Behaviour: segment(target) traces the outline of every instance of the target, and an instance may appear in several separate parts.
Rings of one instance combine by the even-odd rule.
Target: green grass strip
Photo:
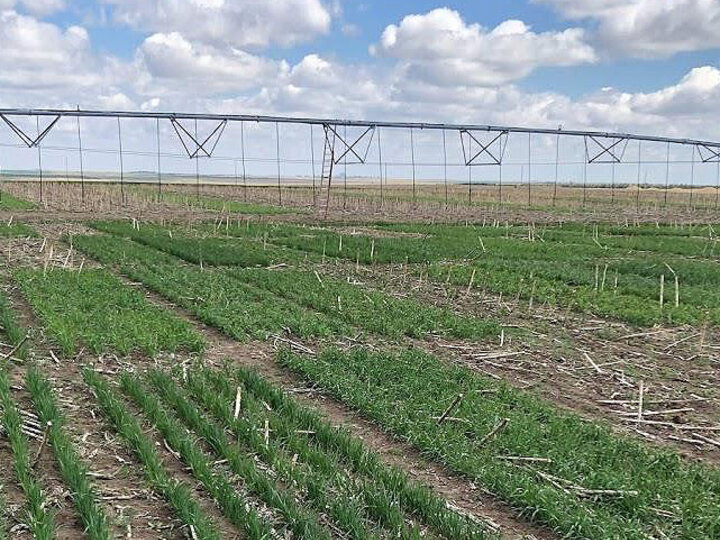
[[[415,538],[420,534],[417,526],[409,527],[405,522],[403,501],[394,486],[390,490],[371,476],[351,476],[345,469],[345,465],[333,450],[326,452],[312,445],[310,441],[315,435],[309,430],[300,427],[290,419],[284,418],[275,412],[269,413],[252,392],[243,392],[242,413],[236,420],[227,404],[234,401],[233,391],[225,375],[207,370],[198,376],[189,377],[188,383],[194,398],[203,403],[205,407],[253,451],[257,451],[263,460],[269,463],[277,463],[281,445],[285,447],[285,453],[296,455],[300,464],[305,464],[311,477],[305,480],[293,474],[293,481],[301,485],[307,484],[308,496],[317,498],[317,505],[326,505],[339,527],[348,532],[351,538],[364,538],[368,534],[362,525],[363,513],[374,520],[394,537]],[[257,432],[256,426],[262,425],[264,419],[268,420],[272,436],[269,444],[265,446]],[[463,538],[485,538],[468,529]],[[365,511],[357,507],[357,503],[364,504]],[[449,537],[454,538],[458,530],[453,530]],[[298,467],[296,463],[290,473],[295,473]]]
[[[0,223],[0,238],[27,237],[36,237],[37,235],[36,231],[29,226],[18,222],[14,222],[10,224],[6,223]]]
[[[154,371],[147,374],[152,386],[188,427],[199,435],[209,446],[217,457],[226,460],[232,471],[243,478],[248,489],[270,506],[277,509],[292,532],[302,538],[331,538],[330,532],[319,524],[319,517],[298,505],[290,492],[277,486],[275,480],[259,470],[250,455],[242,453],[237,446],[229,441],[222,428],[210,420],[178,391],[173,380],[164,374]],[[141,399],[141,395],[136,393],[143,388],[135,382],[134,395],[135,399]]]
[[[199,540],[219,540],[220,536],[210,519],[205,515],[192,495],[191,490],[185,483],[170,478],[153,444],[144,433],[137,420],[100,375],[91,369],[85,368],[83,372],[84,380],[92,389],[103,412],[119,435],[144,466],[146,478],[150,486],[165,498],[179,519],[193,530]]]
[[[124,394],[134,401],[171,447],[175,449],[192,471],[194,476],[199,480],[218,503],[224,514],[234,525],[245,532],[250,538],[258,539],[271,537],[271,529],[257,514],[247,506],[247,501],[238,494],[227,475],[214,471],[208,458],[200,447],[187,432],[183,426],[164,409],[157,397],[153,394],[136,378],[125,372],[120,376],[120,387]],[[242,475],[248,482],[250,488],[255,487],[253,474],[258,475],[257,471],[244,470]],[[265,479],[266,483],[265,489],[274,490],[271,480]],[[254,468],[251,458],[247,457],[248,466]]]
[[[5,430],[13,455],[13,468],[17,479],[22,489],[26,499],[27,524],[34,538],[41,540],[47,540],[55,537],[55,525],[52,513],[47,510],[47,501],[46,496],[32,469],[28,439],[22,431],[22,420],[11,394],[10,383],[6,370],[0,365],[0,405],[2,405],[2,425]]]
[[[471,316],[460,316],[447,309],[424,305],[412,299],[396,298],[381,291],[367,289],[331,278],[321,277],[316,273],[296,270],[275,271],[255,269],[229,271],[229,273],[244,282],[270,291],[277,295],[364,329],[392,337],[409,336],[418,338],[430,333],[468,339],[480,339],[499,335],[500,327],[497,322],[481,320]]]
[[[290,423],[294,423],[297,429],[313,432],[312,443],[327,453],[336,456],[357,475],[371,478],[396,497],[400,506],[431,527],[441,535],[447,538],[483,539],[493,537],[489,532],[476,523],[448,509],[444,500],[426,487],[412,482],[405,473],[393,467],[385,465],[376,454],[370,451],[361,439],[354,437],[344,430],[332,426],[316,412],[302,406],[251,370],[239,367],[234,373],[238,380],[245,388],[259,399],[267,402],[277,414]],[[226,394],[232,390],[226,377],[214,376],[212,379],[216,387]]]
[[[214,326],[233,338],[244,341],[250,338],[265,339],[271,334],[281,333],[286,327],[295,335],[302,337],[346,335],[352,331],[342,321],[305,309],[293,302],[284,301],[268,291],[246,285],[221,271],[210,269],[203,271],[191,266],[172,256],[126,239],[104,235],[74,236],[74,246],[105,264],[113,266],[121,272],[188,310],[207,324]]]
[[[166,309],[151,305],[139,291],[133,289],[105,270],[84,270],[80,272],[73,270],[55,269],[45,272],[34,269],[17,269],[13,274],[33,308],[57,343],[62,347],[64,354],[73,355],[81,343],[86,343],[93,352],[100,353],[110,350],[124,355],[136,351],[141,351],[151,356],[163,351],[175,352],[179,350],[200,351],[205,346],[202,337],[186,322],[173,315]]]
[[[266,266],[285,261],[302,259],[303,253],[273,246],[243,238],[219,237],[215,235],[201,235],[176,227],[168,228],[150,224],[140,224],[137,229],[131,222],[94,222],[90,225],[97,230],[132,240],[175,256],[194,264],[214,266],[234,266],[243,267]]]
[[[525,513],[571,537],[644,538],[658,528],[672,538],[715,538],[720,531],[720,472],[713,467],[687,463],[675,453],[649,447],[631,438],[614,434],[609,428],[557,410],[535,397],[482,377],[463,367],[446,365],[434,356],[415,350],[398,353],[374,353],[361,348],[347,353],[329,349],[312,358],[283,351],[277,356],[280,362],[299,372],[349,405],[361,411],[389,431],[404,438],[457,471],[466,474],[512,504],[525,509]],[[625,496],[597,496],[586,499],[580,491],[560,489],[543,474],[559,478],[588,490],[621,490]],[[460,393],[465,396],[452,414],[467,421],[438,423],[436,419]],[[552,460],[547,464],[518,466],[501,458],[506,456],[538,457]],[[501,423],[506,426],[493,436],[487,436]],[[664,517],[663,511],[672,514],[673,518]]]
[[[37,413],[40,423],[46,425],[48,442],[52,447],[63,478],[69,489],[73,502],[84,525],[87,535],[94,540],[112,539],[109,522],[103,509],[98,502],[96,496],[88,478],[86,465],[79,458],[69,437],[63,428],[64,420],[55,400],[54,393],[50,384],[39,372],[36,367],[30,367],[26,375],[26,385]]]
[[[0,191],[0,209],[5,210],[26,210],[34,208],[36,206],[30,202],[10,194],[5,191]]]

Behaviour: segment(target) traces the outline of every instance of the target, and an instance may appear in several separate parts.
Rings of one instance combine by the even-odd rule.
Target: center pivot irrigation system
[[[557,196],[561,138],[571,137],[583,142],[583,206],[585,202],[588,164],[612,164],[613,186],[615,177],[614,166],[618,164],[632,165],[637,163],[637,182],[636,205],[639,205],[644,143],[666,145],[665,172],[665,204],[670,180],[670,147],[685,147],[691,149],[690,169],[689,188],[690,205],[692,201],[696,163],[717,163],[717,190],[720,195],[720,142],[625,133],[470,124],[367,121],[277,116],[83,110],[79,109],[0,109],[0,120],[19,140],[20,146],[37,149],[40,196],[42,201],[43,169],[41,143],[64,118],[75,118],[78,145],[71,149],[78,153],[80,185],[84,201],[86,176],[83,166],[83,147],[81,119],[116,119],[119,162],[119,181],[124,202],[125,171],[121,119],[154,120],[156,129],[157,183],[160,190],[164,180],[161,164],[161,122],[169,123],[188,159],[195,160],[196,185],[201,186],[198,160],[212,157],[229,124],[240,124],[239,151],[243,178],[246,178],[245,124],[271,124],[275,130],[274,160],[277,166],[277,184],[278,202],[282,205],[280,125],[309,126],[314,204],[327,212],[334,172],[338,164],[378,165],[380,195],[382,200],[383,176],[387,184],[387,158],[384,169],[381,130],[407,131],[410,159],[409,168],[412,174],[412,198],[416,200],[416,168],[422,165],[416,158],[416,137],[419,132],[441,132],[439,153],[443,156],[442,166],[447,198],[449,136],[459,138],[460,164],[470,171],[474,166],[498,167],[499,200],[502,205],[503,171],[509,137],[527,135],[527,205],[532,203],[531,167],[535,141],[555,137],[555,172],[553,206]],[[320,171],[317,175],[313,128],[321,128],[324,138]],[[631,142],[637,145],[637,161],[626,158],[626,151]],[[208,135],[198,136],[198,122],[211,123]],[[33,125],[33,134],[21,125]],[[467,194],[472,199],[472,180]],[[367,159],[373,153],[373,162]]]

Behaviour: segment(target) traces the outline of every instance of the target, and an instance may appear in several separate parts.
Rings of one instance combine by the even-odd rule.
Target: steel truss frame
[[[0,113],[0,117],[21,140],[28,148],[32,148],[38,146],[40,142],[44,139],[60,119],[62,115],[60,114],[55,115],[55,117],[46,127],[42,132],[39,132],[35,138],[29,135],[20,127],[9,119],[8,116],[12,116],[14,113]]]
[[[323,124],[326,141],[332,145],[334,164],[338,166],[344,159],[347,164],[365,164],[375,134],[376,126],[374,125],[369,126],[351,143],[349,138],[341,136],[338,132],[337,127],[342,126],[346,127],[346,124]],[[364,151],[360,150],[356,151],[356,148],[360,143],[368,134],[370,134],[365,147]],[[343,153],[335,151],[335,145],[339,141],[344,149]],[[349,154],[353,155],[352,161],[346,160]]]
[[[185,120],[208,120],[218,122],[218,127],[224,127],[229,122],[283,123],[313,125],[339,127],[359,127],[375,129],[382,128],[458,131],[477,132],[504,132],[508,134],[519,133],[545,135],[557,135],[603,139],[655,142],[701,146],[706,150],[720,152],[720,141],[712,141],[626,133],[527,127],[471,124],[399,122],[329,119],[304,117],[270,116],[258,115],[182,113],[139,111],[116,111],[69,109],[38,109],[4,108],[0,110],[0,117],[7,121],[7,116],[32,116],[61,118],[66,117],[87,117],[164,119],[176,123]],[[207,154],[206,141],[200,143],[196,140],[199,147],[189,153],[192,158],[199,152]],[[58,120],[53,120],[52,125],[56,124]],[[43,132],[47,135],[49,128]]]
[[[720,163],[720,148],[716,147],[710,147],[704,144],[697,144],[696,147],[702,163]]]
[[[584,204],[588,165],[596,163],[611,163],[614,187],[614,165],[622,163],[629,143],[636,142],[638,146],[638,177],[636,203],[638,210],[642,164],[642,146],[644,142],[667,143],[665,204],[667,200],[671,144],[692,148],[690,198],[692,204],[696,151],[701,163],[714,163],[718,164],[716,206],[720,208],[720,141],[715,141],[614,132],[541,128],[493,125],[375,121],[302,117],[231,114],[214,114],[105,110],[0,108],[0,118],[27,148],[37,148],[41,201],[43,178],[41,144],[63,117],[76,118],[81,187],[84,199],[83,149],[80,126],[81,118],[115,118],[118,122],[118,146],[120,154],[120,179],[123,184],[123,147],[120,119],[153,119],[156,124],[158,171],[158,187],[162,185],[160,149],[160,121],[169,121],[189,159],[195,159],[196,178],[199,190],[200,179],[199,158],[211,158],[229,123],[240,123],[243,170],[245,180],[244,122],[275,124],[278,195],[282,202],[280,156],[280,124],[303,125],[310,127],[312,144],[312,127],[321,126],[324,132],[324,147],[320,186],[327,180],[327,208],[334,164],[366,164],[377,131],[377,149],[382,191],[383,166],[380,133],[381,129],[409,130],[413,186],[413,198],[415,198],[415,164],[414,131],[441,131],[446,189],[446,208],[448,203],[447,188],[447,159],[446,132],[457,132],[460,138],[464,165],[469,168],[469,197],[472,197],[472,167],[480,165],[499,166],[500,203],[502,207],[502,167],[509,136],[513,134],[525,134],[528,138],[528,204],[531,204],[531,172],[533,135],[556,136],[555,185],[553,205],[557,194],[560,136],[582,138],[585,145],[583,195]],[[36,136],[31,135],[15,121],[16,117],[35,118]],[[198,136],[198,122],[210,123],[212,128],[207,136]],[[40,130],[41,119],[49,118],[47,125]],[[193,131],[187,127],[187,122],[195,122]],[[313,149],[313,175],[315,179],[314,151]],[[355,133],[348,137],[348,129]]]
[[[493,131],[488,132],[493,136],[489,142],[483,142],[479,140],[475,133],[482,133],[462,128],[459,132],[464,164],[468,166],[502,165],[502,162],[507,144],[507,137],[509,133],[505,130],[497,132]],[[474,142],[481,148],[474,154],[472,154],[472,143]],[[476,161],[485,156],[489,161],[482,162]],[[492,147],[497,143],[498,148],[495,152]],[[503,143],[503,136],[506,136],[504,145]]]
[[[193,135],[177,118],[171,118],[170,121],[174,130],[178,137],[189,158],[194,159],[201,157],[205,157],[210,158],[218,144],[227,125],[228,121],[225,119],[220,121],[207,137],[201,142],[197,136],[197,132]],[[214,141],[208,150],[206,147],[214,137]],[[191,144],[186,142],[185,137],[189,139]],[[191,152],[191,145],[195,148]],[[205,156],[200,156],[201,151]]]
[[[600,136],[592,134],[588,134],[584,138],[586,160],[588,164],[597,163],[621,163],[630,140],[628,136]],[[590,152],[593,142],[595,146],[592,157]]]

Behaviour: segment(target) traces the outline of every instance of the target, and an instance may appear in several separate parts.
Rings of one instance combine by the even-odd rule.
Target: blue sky
[[[0,0],[0,107],[68,107],[311,115],[333,117],[511,124],[652,133],[720,140],[720,0],[507,0],[501,1],[257,0]]]
[[[409,1],[348,0],[342,3],[342,11],[328,33],[319,35],[311,41],[291,47],[270,46],[263,52],[274,58],[298,63],[306,54],[317,53],[355,63],[379,62],[369,54],[368,49],[377,39],[387,25],[396,23],[408,14],[428,12],[439,7],[448,7],[461,13],[464,19],[491,28],[509,19],[522,20],[538,33],[567,27],[568,21],[549,5],[525,0],[505,0],[501,2],[466,1],[462,2],[437,2],[429,0]],[[720,58],[720,50],[712,46],[657,59],[641,59],[619,56],[587,66],[577,66],[572,69],[539,68],[517,84],[522,88],[531,92],[560,91],[572,97],[578,97],[602,87],[614,86],[628,92],[648,92],[674,83],[696,65],[717,65]],[[46,18],[62,27],[95,20],[95,24],[85,24],[97,51],[130,60],[148,33],[124,24],[98,24],[97,20],[102,10],[111,18],[112,8],[92,0],[74,0],[66,9],[51,14]],[[590,31],[596,24],[591,18],[575,24]],[[352,33],[343,32],[343,26],[355,29]],[[20,6],[21,11],[29,11]]]

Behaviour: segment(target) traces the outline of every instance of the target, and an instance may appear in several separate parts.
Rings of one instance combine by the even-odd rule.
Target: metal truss
[[[372,125],[367,127],[363,132],[352,141],[348,137],[344,137],[339,134],[337,129],[341,124],[324,124],[323,127],[325,134],[326,141],[332,140],[333,156],[335,166],[343,161],[349,164],[365,164],[374,136],[376,126]],[[340,149],[336,150],[335,145],[340,143]],[[363,139],[367,139],[366,143],[360,144]],[[360,149],[364,144],[364,150]],[[350,160],[346,159],[350,156]]]
[[[699,155],[701,159],[702,163],[707,163],[720,162],[720,148],[716,147],[710,147],[704,144],[697,144],[696,146]]]
[[[202,157],[211,157],[228,123],[227,119],[222,119],[206,138],[201,142],[196,133],[194,134],[184,127],[180,121],[175,118],[170,118],[170,121],[179,139],[189,158],[194,159]],[[204,154],[201,157],[200,153]]]
[[[459,132],[464,162],[466,166],[491,165],[501,165],[507,143],[508,130],[504,130],[496,133],[491,131],[492,138],[487,142],[481,141],[472,130],[462,129]],[[473,142],[477,144],[479,148],[478,152],[473,153]],[[505,135],[505,141],[502,140]]]
[[[515,133],[580,137],[597,145],[599,149],[591,156],[588,149],[588,161],[595,162],[606,160],[611,163],[619,163],[623,157],[620,148],[630,141],[654,142],[696,146],[707,161],[720,161],[720,141],[674,138],[661,136],[595,131],[470,124],[399,122],[330,119],[302,117],[181,113],[138,111],[112,111],[69,109],[0,109],[0,116],[28,147],[36,146],[61,117],[145,118],[171,121],[189,157],[194,158],[211,156],[228,122],[283,123],[323,126],[339,137],[338,128],[364,128],[362,134],[350,143],[340,136],[342,151],[336,152],[335,160],[341,160],[349,156],[364,164],[369,144],[365,152],[360,151],[361,142],[378,128],[455,131],[465,134],[466,142],[473,142],[466,137],[482,132],[509,135]],[[8,116],[43,117],[53,117],[51,124],[34,139],[8,120]],[[217,125],[210,135],[201,141],[180,123],[183,121],[215,121]],[[494,162],[487,154],[489,147],[476,141],[481,147],[480,155],[466,157],[466,165],[472,165],[482,157],[490,160],[490,164],[497,164],[498,158],[497,152],[489,152],[495,156]]]
[[[0,117],[21,140],[29,148],[36,147],[46,136],[52,129],[60,119],[62,115],[60,114],[55,115],[54,119],[49,123],[47,127],[34,138],[27,133],[7,117],[13,113],[0,113]]]
[[[592,134],[584,136],[585,151],[586,159],[589,164],[596,163],[621,163],[631,137],[629,136],[603,136]]]

